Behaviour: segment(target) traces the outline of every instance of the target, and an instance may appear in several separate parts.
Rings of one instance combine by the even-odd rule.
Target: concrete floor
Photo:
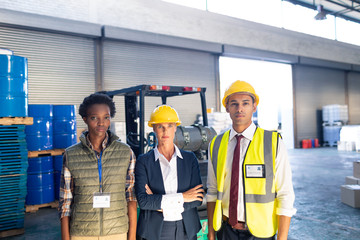
[[[340,186],[345,184],[345,176],[353,176],[353,161],[360,160],[360,153],[352,152],[339,152],[334,148],[321,148],[317,149],[297,149],[289,151],[290,158],[293,174],[293,181],[296,199],[295,206],[297,209],[297,214],[293,217],[289,235],[289,239],[297,239],[301,240],[306,239],[327,240],[332,239],[341,240],[360,239],[360,209],[355,209],[342,203],[340,199]]]
[[[320,148],[318,149],[298,149],[290,150],[289,153],[293,174],[293,182],[296,196],[295,205],[297,209],[297,213],[292,219],[289,235],[289,240],[351,240],[360,239],[360,209],[355,209],[340,202],[340,186],[345,183],[345,177],[352,175],[352,162],[360,159],[360,153],[350,152],[339,152],[334,148]],[[10,240],[31,240],[46,239],[53,240],[60,239],[60,232],[59,221],[57,217],[57,213],[55,209],[41,209],[36,213],[30,214],[26,214],[25,221],[25,234],[20,236],[6,238]]]

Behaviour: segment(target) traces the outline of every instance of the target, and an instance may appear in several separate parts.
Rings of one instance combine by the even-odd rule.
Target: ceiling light
[[[317,8],[318,13],[317,14],[314,18],[316,19],[314,20],[323,20],[327,19],[326,16],[326,14],[324,10],[323,5],[318,5]]]

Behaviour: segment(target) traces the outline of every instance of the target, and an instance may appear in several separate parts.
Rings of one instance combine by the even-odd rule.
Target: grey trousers
[[[188,240],[188,238],[186,234],[185,229],[183,222],[183,220],[178,220],[180,221],[164,221],[160,238],[160,240]]]

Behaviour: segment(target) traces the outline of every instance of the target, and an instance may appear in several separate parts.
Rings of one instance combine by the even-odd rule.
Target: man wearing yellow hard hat
[[[295,199],[292,182],[291,170],[285,146],[280,136],[277,132],[268,131],[256,126],[252,121],[252,115],[257,109],[259,98],[254,89],[249,83],[237,80],[225,92],[222,102],[232,121],[232,128],[224,133],[219,135],[212,140],[209,147],[207,207],[208,211],[209,229],[208,240],[215,240],[215,230],[219,240],[238,240],[275,239],[276,232],[278,240],[287,239],[291,218],[296,212],[293,205]]]

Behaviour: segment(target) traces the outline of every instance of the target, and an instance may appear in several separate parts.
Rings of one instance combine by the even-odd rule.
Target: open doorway
[[[230,84],[236,80],[241,80],[249,82],[255,89],[260,99],[257,112],[257,120],[260,127],[269,130],[279,130],[288,149],[294,148],[293,112],[293,99],[292,76],[292,69],[290,64],[286,64],[263,61],[224,57],[220,57],[219,65],[220,71],[220,93],[222,98],[225,90]],[[226,112],[225,108],[222,106],[221,112]]]

